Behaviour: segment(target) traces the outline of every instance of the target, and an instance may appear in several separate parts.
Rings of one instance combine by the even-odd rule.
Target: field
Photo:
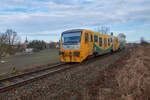
[[[13,67],[14,68],[17,70],[22,70],[36,66],[42,65],[44,64],[55,63],[59,61],[58,49],[47,49],[49,50],[44,50],[36,53],[25,55],[18,56],[14,56],[6,58],[1,59],[9,62],[1,64],[0,62],[0,74],[5,73],[12,71]]]

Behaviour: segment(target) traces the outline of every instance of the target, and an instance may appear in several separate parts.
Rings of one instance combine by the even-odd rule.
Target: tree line
[[[42,41],[38,40],[34,40],[30,42],[29,43],[27,46],[27,48],[33,48],[35,52],[36,51],[39,51],[45,49],[46,49],[46,41],[45,43],[42,39]]]
[[[53,42],[47,43],[45,41],[41,40],[33,40],[29,42],[27,46],[27,48],[33,48],[34,51],[39,51],[44,49],[55,48],[57,47],[55,46],[59,44],[57,42]]]

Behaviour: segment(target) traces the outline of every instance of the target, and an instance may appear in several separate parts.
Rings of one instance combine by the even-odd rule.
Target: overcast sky
[[[111,31],[113,31],[116,35],[119,33],[123,33],[127,35],[127,40],[130,41],[136,41],[140,39],[140,37],[144,37],[145,39],[150,40],[150,0],[0,0],[0,32],[3,32],[8,28],[15,30],[19,35],[22,38],[23,42],[26,36],[27,36],[29,40],[38,39],[48,41],[55,41],[59,40],[61,32],[68,29],[80,28],[91,29],[89,30],[94,30],[99,26],[109,26]]]

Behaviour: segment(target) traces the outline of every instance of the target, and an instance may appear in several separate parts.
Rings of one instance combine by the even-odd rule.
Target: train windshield
[[[62,43],[65,44],[76,43],[80,43],[81,37],[81,32],[74,32],[72,33],[63,33],[62,36]]]

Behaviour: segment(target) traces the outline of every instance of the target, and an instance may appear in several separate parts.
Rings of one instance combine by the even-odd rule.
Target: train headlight
[[[75,56],[79,56],[80,54],[80,52],[76,51],[74,53]]]

